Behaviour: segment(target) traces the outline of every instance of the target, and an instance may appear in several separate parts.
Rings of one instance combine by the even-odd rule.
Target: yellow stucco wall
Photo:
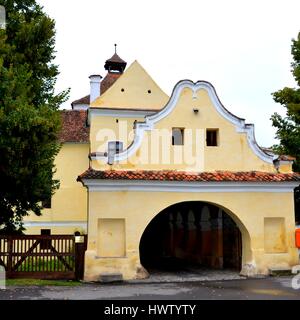
[[[257,156],[250,147],[248,142],[246,133],[238,133],[235,125],[230,122],[221,115],[216,109],[206,90],[202,89],[198,90],[196,100],[191,89],[185,88],[182,92],[174,109],[169,115],[157,123],[153,131],[145,131],[143,141],[141,146],[137,152],[127,160],[116,163],[112,166],[108,167],[105,161],[101,160],[96,160],[92,161],[92,167],[97,170],[102,169],[130,169],[157,170],[168,169],[192,171],[213,171],[217,170],[240,171],[253,171],[251,170],[270,172],[276,172],[274,165],[264,161]],[[107,117],[94,117],[91,126],[91,148],[92,152],[100,151],[107,151],[107,145],[105,150],[105,144],[100,148],[97,142],[97,134],[105,128],[114,130],[119,137],[120,126],[124,126],[124,122],[128,121],[127,129],[133,128],[133,123],[132,119],[122,119],[118,124]],[[172,128],[176,127],[188,129],[191,135],[186,138],[185,144],[192,143],[192,153],[183,153],[184,146],[172,146],[171,143]],[[219,141],[218,146],[214,147],[206,146],[206,129],[213,129],[219,129]],[[157,130],[157,133],[169,130],[169,136],[156,142],[153,138],[152,132]],[[177,161],[179,154],[183,154],[191,161]],[[200,113],[196,114],[192,110],[197,107]],[[142,154],[146,154],[147,160],[143,161]],[[127,146],[131,144],[132,138],[124,145]],[[166,159],[171,159],[164,162],[163,158],[166,153]],[[195,139],[198,132],[199,138]],[[286,167],[285,172],[289,169]]]
[[[91,105],[92,108],[99,108],[136,109],[150,109],[159,110],[162,106],[166,104],[169,98],[161,89],[138,62],[139,61],[134,61],[117,81],[102,95],[94,101]]]
[[[108,141],[115,141],[120,140],[124,142],[124,148],[128,147],[132,141],[134,136],[133,126],[135,121],[143,121],[142,117],[138,116],[134,118],[122,117],[115,116],[115,117],[100,116],[96,116],[92,118],[90,126],[90,136],[91,152],[107,152],[107,145]]]
[[[55,160],[56,169],[55,178],[56,179],[60,180],[60,188],[56,192],[52,198],[52,202],[51,209],[44,209],[42,212],[42,216],[38,217],[32,214],[24,219],[25,225],[30,224],[34,226],[26,227],[26,234],[40,234],[40,229],[51,229],[53,234],[72,234],[77,230],[86,232],[87,214],[87,190],[83,187],[81,183],[76,181],[77,176],[88,168],[89,162],[88,156],[89,152],[89,144],[64,143],[61,149]]]
[[[89,227],[88,250],[86,254],[86,267],[85,280],[97,281],[100,274],[107,273],[122,273],[125,280],[139,277],[141,269],[139,258],[139,245],[142,234],[151,220],[164,209],[176,203],[187,201],[205,201],[220,206],[231,216],[241,230],[243,245],[243,252],[242,265],[251,265],[255,267],[255,274],[267,274],[269,268],[286,268],[299,263],[298,251],[295,247],[294,233],[295,225],[293,210],[293,193],[258,193],[254,192],[218,193],[142,192],[90,192]],[[97,225],[99,219],[125,219],[126,231],[124,242],[126,246],[126,256],[117,258],[102,258],[97,255],[98,237]],[[285,246],[284,252],[269,253],[270,243],[276,245],[277,240],[268,233],[268,248],[265,248],[265,218],[280,218],[284,223],[284,229],[282,235]]]
[[[279,168],[279,172],[284,173],[288,173],[292,172],[292,162],[288,162],[290,163],[285,163],[281,164]]]

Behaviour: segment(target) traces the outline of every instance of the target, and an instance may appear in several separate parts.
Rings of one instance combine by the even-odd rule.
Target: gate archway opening
[[[155,271],[187,271],[192,268],[217,269],[222,270],[226,269],[240,271],[242,262],[242,234],[237,224],[226,210],[214,204],[198,201],[192,201],[175,204],[165,209],[153,218],[146,228],[141,238],[140,245],[140,260],[142,265],[150,274]]]

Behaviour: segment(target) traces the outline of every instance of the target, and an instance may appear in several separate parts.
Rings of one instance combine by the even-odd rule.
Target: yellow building
[[[51,208],[45,209],[42,217],[28,217],[25,224],[29,233],[39,233],[41,229],[51,229],[52,233],[71,233],[79,231],[88,233],[88,247],[85,258],[85,281],[99,281],[109,274],[125,279],[145,278],[150,270],[163,266],[172,266],[187,263],[207,268],[234,269],[245,275],[267,274],[271,268],[289,268],[299,263],[298,251],[295,245],[294,188],[299,185],[300,176],[292,171],[292,158],[277,156],[258,147],[254,135],[254,126],[235,116],[222,105],[213,86],[205,81],[194,82],[187,80],[179,81],[169,98],[157,85],[138,62],[134,61],[125,71],[126,63],[116,54],[106,62],[105,68],[108,72],[104,79],[97,75],[90,76],[91,94],[72,103],[73,110],[63,112],[62,148],[56,160],[57,170],[56,176],[61,182],[61,186],[51,201]]]

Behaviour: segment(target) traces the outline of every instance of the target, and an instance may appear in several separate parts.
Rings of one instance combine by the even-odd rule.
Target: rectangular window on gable
[[[173,128],[172,131],[172,145],[183,145],[184,143],[184,128]]]
[[[206,145],[209,146],[217,146],[220,144],[218,143],[219,137],[219,130],[217,129],[207,129],[206,132]]]

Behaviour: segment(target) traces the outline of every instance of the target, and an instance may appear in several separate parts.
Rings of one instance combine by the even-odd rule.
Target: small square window
[[[52,201],[50,200],[52,200],[50,196],[49,198],[43,201],[42,202],[42,207],[45,209],[51,209],[51,207],[52,203],[51,203]]]
[[[173,128],[172,131],[172,145],[183,145],[184,143],[184,129],[182,128]]]
[[[209,146],[218,146],[218,129],[207,129],[206,132],[206,145]]]

